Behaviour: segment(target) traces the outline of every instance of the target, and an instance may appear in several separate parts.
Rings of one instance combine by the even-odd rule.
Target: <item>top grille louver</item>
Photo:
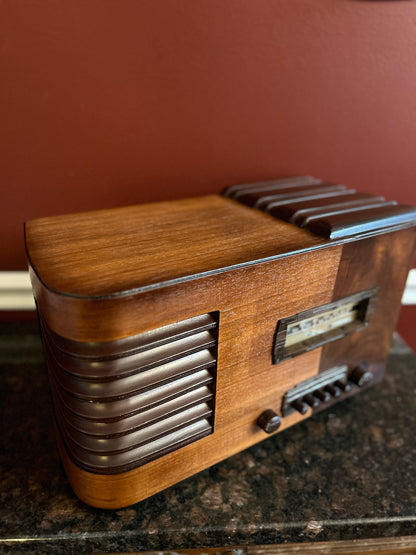
[[[40,315],[57,423],[68,452],[76,464],[92,472],[115,473],[129,470],[199,439],[213,432],[218,325],[218,313],[198,316],[124,339],[103,343],[81,343],[62,338],[51,331]]]
[[[320,180],[309,176],[301,176],[264,182],[231,186],[223,190],[223,195],[246,205],[265,212],[278,219],[287,221],[327,239],[342,239],[361,234],[375,234],[390,229],[411,226],[416,222],[416,209],[405,205],[399,205],[394,201],[386,201],[383,197],[357,192],[342,185],[330,183],[324,183]]]

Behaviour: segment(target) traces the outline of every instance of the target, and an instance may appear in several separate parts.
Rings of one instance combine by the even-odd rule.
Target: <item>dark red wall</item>
[[[345,0],[87,0],[42,1],[12,0],[0,2],[0,182],[2,194],[0,228],[0,270],[25,269],[22,235],[23,221],[38,216],[216,192],[226,184],[297,174],[309,173],[402,201],[416,203],[414,183],[416,156],[416,2],[385,2]]]

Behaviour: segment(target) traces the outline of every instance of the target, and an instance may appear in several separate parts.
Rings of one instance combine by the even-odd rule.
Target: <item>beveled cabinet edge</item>
[[[300,231],[314,239],[314,243],[306,247],[296,248],[267,257],[257,258],[236,264],[224,266],[202,272],[192,273],[179,277],[115,292],[97,295],[91,294],[82,294],[63,291],[53,287],[42,278],[29,252],[27,241],[27,226],[28,222],[24,222],[24,229],[26,256],[29,262],[29,271],[33,288],[41,286],[50,293],[74,299],[95,300],[111,299],[130,296],[140,293],[145,293],[203,278],[214,276],[227,272],[292,256],[298,254],[311,252],[333,246],[343,245],[364,239],[413,227],[416,229],[414,222],[408,222],[364,232],[355,235],[333,239],[320,237],[305,229]],[[270,217],[271,221],[277,222],[278,220],[260,211],[246,208],[252,212],[258,213],[259,217]],[[239,207],[243,206],[238,201],[226,198],[227,202],[232,203]],[[223,198],[219,195],[210,195],[214,197]],[[112,209],[98,211],[103,213]],[[285,222],[281,221],[285,225],[292,225]]]
[[[144,292],[207,276],[273,259],[280,254],[293,253],[300,249],[325,244],[325,240],[298,228],[218,195],[112,209],[81,214],[79,220],[74,216],[73,229],[71,215],[29,221],[25,226],[25,244],[30,265],[45,288],[71,297],[104,299]],[[247,251],[247,243],[255,245]],[[155,230],[155,222],[160,222],[160,226]],[[51,245],[45,248],[50,239]],[[107,231],[101,231],[103,225]]]

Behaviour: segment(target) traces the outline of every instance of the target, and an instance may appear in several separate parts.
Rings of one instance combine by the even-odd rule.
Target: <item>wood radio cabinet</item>
[[[367,387],[382,378],[404,286],[415,251],[416,209],[307,176],[229,187],[219,195],[39,219],[26,223],[25,234],[30,272],[48,368],[60,454],[75,493],[88,504],[104,508],[120,508],[139,501]]]

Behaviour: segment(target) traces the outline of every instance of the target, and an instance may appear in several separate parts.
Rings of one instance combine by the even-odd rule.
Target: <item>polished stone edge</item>
[[[116,553],[120,555],[124,552],[156,553],[160,554],[187,553],[200,554],[212,552],[222,555],[266,555],[274,553],[281,555],[287,552],[288,542],[292,543],[292,552],[302,553],[307,551],[313,553],[309,546],[321,547],[325,545],[335,545],[338,541],[345,550],[345,542],[351,543],[351,547],[361,541],[361,547],[367,543],[373,543],[374,548],[370,553],[382,554],[379,548],[394,540],[393,544],[388,551],[389,555],[404,544],[406,550],[416,546],[416,516],[414,520],[398,518],[374,519],[365,519],[359,523],[354,520],[320,522],[315,521],[292,523],[289,530],[284,530],[278,525],[266,531],[253,534],[243,530],[235,531],[233,535],[228,531],[197,529],[187,534],[182,540],[180,547],[173,537],[177,534],[183,534],[182,530],[165,530],[150,538],[147,532],[142,530],[131,530],[119,532],[65,534],[61,536],[51,537],[47,536],[0,540],[0,553],[21,553],[88,554],[98,551],[105,553]],[[240,546],[236,547],[233,541],[235,533],[239,534]],[[286,551],[275,551],[275,547]],[[295,536],[299,541],[293,544]],[[354,553],[351,548],[347,553]],[[176,549],[175,542],[180,548]]]

